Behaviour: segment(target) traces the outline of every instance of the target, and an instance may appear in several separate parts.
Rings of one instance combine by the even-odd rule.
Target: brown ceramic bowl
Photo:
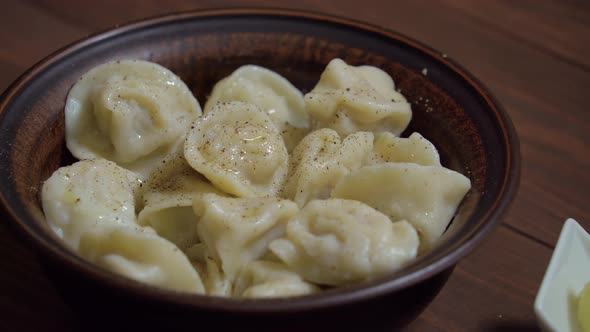
[[[359,22],[312,13],[264,9],[224,9],[179,14],[137,22],[84,39],[51,55],[30,69],[4,92],[0,101],[0,177],[2,181],[0,200],[8,217],[2,221],[13,225],[34,247],[49,276],[65,299],[92,326],[114,327],[124,324],[194,330],[204,326],[250,330],[317,330],[321,328],[348,330],[400,327],[415,318],[440,290],[458,261],[476,247],[497,222],[516,192],[519,178],[520,160],[518,140],[507,114],[481,84],[462,68],[442,54],[399,34]],[[326,64],[337,56],[354,65],[366,64],[380,67],[389,73],[413,106],[414,118],[405,134],[418,131],[437,145],[444,165],[470,177],[473,186],[438,247],[399,272],[373,281],[327,291],[318,295],[288,299],[260,300],[240,300],[183,294],[148,286],[110,273],[79,258],[63,246],[47,227],[40,205],[39,190],[44,180],[59,167],[74,162],[64,143],[64,103],[68,90],[81,75],[94,66],[111,60],[135,58],[158,62],[178,74],[203,104],[213,84],[242,64],[258,64],[277,71],[306,93],[314,86]]]

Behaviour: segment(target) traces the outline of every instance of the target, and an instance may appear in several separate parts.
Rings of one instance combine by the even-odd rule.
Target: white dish
[[[590,281],[590,236],[575,220],[570,218],[565,222],[534,304],[535,311],[539,324],[544,331],[555,332],[581,332],[577,316],[577,307],[578,297],[585,284]]]

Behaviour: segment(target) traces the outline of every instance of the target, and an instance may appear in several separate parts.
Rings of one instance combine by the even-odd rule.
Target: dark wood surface
[[[568,217],[576,218],[586,230],[590,230],[590,111],[587,103],[590,86],[590,2],[583,0],[468,1],[464,0],[377,1],[305,0],[293,1],[226,1],[153,0],[137,1],[107,0],[101,2],[37,0],[2,0],[0,14],[0,91],[5,89],[20,73],[51,52],[86,35],[136,19],[183,10],[233,6],[269,6],[313,10],[361,20],[395,30],[431,45],[461,63],[491,89],[510,114],[520,137],[523,169],[519,193],[502,223],[480,247],[458,265],[448,283],[430,306],[406,331],[537,331],[533,310],[533,302],[564,220]],[[60,299],[40,268],[37,259],[13,231],[0,221],[0,331],[27,331],[31,330],[70,331],[84,330],[73,313]]]

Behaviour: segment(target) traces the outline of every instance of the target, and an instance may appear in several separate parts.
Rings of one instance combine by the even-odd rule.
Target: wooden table
[[[533,310],[533,301],[563,223],[567,217],[574,217],[590,231],[590,108],[590,3],[586,0],[553,1],[549,0],[493,1],[454,0],[397,2],[387,0],[341,1],[301,0],[297,1],[264,0],[246,2],[251,6],[289,7],[324,12],[374,23],[418,39],[447,54],[462,64],[490,88],[510,114],[520,136],[522,156],[522,178],[519,193],[502,223],[474,253],[460,262],[448,283],[427,309],[406,331],[537,331]],[[37,0],[2,0],[0,19],[0,90],[4,89],[22,72],[41,58],[66,44],[92,33],[132,20],[176,11],[224,6],[244,6],[245,2],[233,1],[146,0],[142,1],[105,0],[100,2]],[[0,223],[0,331],[52,330],[63,331],[83,329],[72,312],[60,299],[44,275],[29,248],[4,223]]]

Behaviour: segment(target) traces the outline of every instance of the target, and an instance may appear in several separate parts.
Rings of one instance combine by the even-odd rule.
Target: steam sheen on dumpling
[[[416,231],[406,220],[392,223],[387,216],[365,204],[357,201],[340,199],[312,200],[293,218],[288,222],[285,237],[274,241],[269,245],[271,251],[306,280],[319,284],[337,286],[365,280],[398,270],[416,256],[419,243]]]
[[[266,113],[254,105],[241,102],[217,103],[211,110],[192,125],[184,146],[184,155],[189,165],[205,176],[220,190],[239,197],[255,197],[276,196],[283,185],[287,174],[288,162],[288,155],[283,141],[278,131]]]

